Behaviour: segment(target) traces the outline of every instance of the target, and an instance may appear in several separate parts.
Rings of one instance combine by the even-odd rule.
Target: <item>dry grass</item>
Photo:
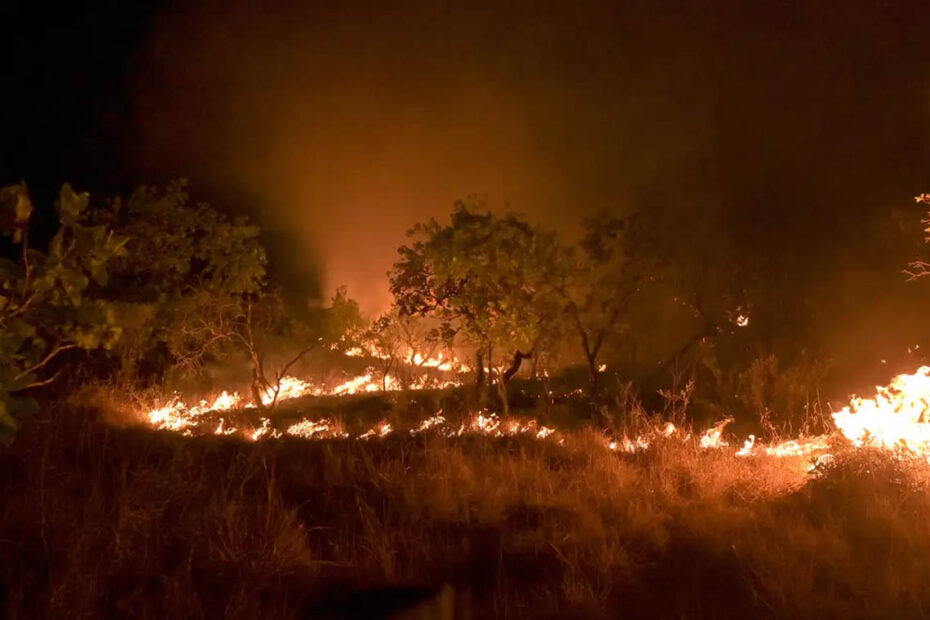
[[[7,617],[271,618],[310,617],[313,606],[340,593],[363,588],[450,583],[469,596],[474,617],[754,617],[918,617],[930,612],[930,498],[925,471],[875,453],[841,456],[818,478],[808,482],[799,464],[764,458],[740,459],[727,452],[704,452],[671,441],[637,456],[610,454],[597,434],[579,430],[560,445],[552,441],[424,436],[373,441],[242,443],[224,438],[187,439],[107,426],[88,412],[62,408],[42,416],[0,455],[0,584]]]

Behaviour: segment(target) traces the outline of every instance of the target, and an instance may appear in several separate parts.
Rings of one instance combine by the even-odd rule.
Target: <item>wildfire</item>
[[[177,396],[166,405],[151,410],[147,416],[148,423],[158,429],[178,432],[189,435],[193,429],[199,425],[201,418],[209,411],[226,411],[238,407],[241,399],[238,394],[224,391],[211,402],[202,399],[198,404],[191,406],[184,404]],[[223,421],[221,420],[215,434],[228,434],[223,427]]]
[[[855,448],[874,447],[890,450],[903,455],[930,459],[930,367],[924,366],[914,373],[898,375],[886,386],[878,386],[873,398],[852,397],[850,404],[832,415],[838,433]],[[177,395],[166,404],[150,409],[145,417],[148,424],[157,429],[188,435],[200,434],[235,435],[254,441],[288,436],[309,440],[353,438],[340,422],[327,418],[318,420],[302,419],[281,430],[266,416],[242,428],[218,415],[234,409],[247,410],[260,409],[253,403],[245,403],[238,393],[224,391],[213,399],[187,405]],[[337,396],[386,391],[444,388],[461,384],[460,375],[470,369],[455,357],[445,358],[441,353],[432,358],[410,350],[399,360],[409,366],[427,371],[404,384],[394,375],[379,376],[373,368],[332,387],[288,376],[260,396],[264,406],[306,396]],[[662,441],[692,442],[702,450],[731,450],[736,457],[806,458],[813,463],[829,458],[837,434],[792,439],[774,443],[760,443],[753,434],[733,448],[724,436],[725,428],[734,420],[726,418],[696,436],[668,423],[633,437],[605,438],[605,446],[611,451],[633,453],[649,450]],[[450,425],[441,410],[405,431],[409,435],[431,432],[450,437],[475,434],[497,437],[527,436],[542,440],[565,441],[559,431],[541,424],[535,419],[500,418],[497,414],[483,410],[473,414],[457,425]],[[353,437],[362,440],[386,437],[399,431],[389,423],[382,422]],[[384,358],[385,354],[371,345],[345,350],[348,357]]]
[[[930,375],[930,367],[924,366],[912,374],[902,374],[895,377],[888,386],[878,386],[876,395],[869,399],[854,397],[848,406],[833,414],[834,422],[842,434],[857,447],[870,446],[899,451],[915,456],[927,457],[930,453]]]

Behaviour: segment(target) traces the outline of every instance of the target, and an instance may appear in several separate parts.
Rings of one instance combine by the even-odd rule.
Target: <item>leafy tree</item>
[[[106,293],[117,305],[119,321],[128,331],[118,352],[127,378],[138,379],[141,364],[147,359],[159,358],[188,373],[200,371],[206,360],[241,354],[251,363],[251,391],[255,405],[274,407],[285,372],[323,341],[335,343],[362,324],[357,304],[341,288],[335,295],[330,308],[300,312],[286,305],[284,297],[268,280],[266,253],[260,241],[260,229],[243,217],[231,217],[202,202],[191,202],[186,181],[176,181],[161,189],[141,186],[125,201],[117,199],[93,214],[97,221],[109,225],[128,238],[126,255],[117,260]],[[268,361],[270,350],[293,350],[295,355],[272,370]],[[165,362],[156,362],[156,373],[164,370]]]
[[[577,251],[573,256],[572,270],[563,290],[566,300],[566,312],[569,323],[577,337],[588,368],[592,388],[596,393],[599,373],[599,357],[608,340],[621,334],[627,327],[624,321],[635,295],[645,283],[653,279],[657,260],[653,247],[634,216],[620,218],[604,212],[583,221],[583,234]]]
[[[229,217],[205,203],[191,203],[185,181],[177,181],[162,189],[139,187],[127,200],[115,199],[107,207],[94,211],[94,221],[109,226],[127,238],[127,252],[114,263],[106,294],[114,303],[120,323],[127,331],[117,351],[127,377],[136,378],[141,361],[155,357],[160,349],[177,354],[179,338],[185,342],[183,357],[171,361],[189,366],[200,359],[193,351],[205,351],[211,343],[209,330],[191,330],[192,312],[200,313],[198,319],[225,317],[216,328],[222,332],[233,316],[240,316],[266,288],[266,254],[259,240],[259,228],[243,217]],[[196,345],[191,340],[197,333],[205,339]],[[188,330],[184,338],[178,336],[181,330]]]
[[[656,209],[642,214],[644,227],[653,232],[649,244],[655,244],[654,255],[659,257],[655,278],[656,282],[671,297],[670,301],[684,311],[681,315],[687,323],[674,326],[683,328],[686,334],[683,341],[674,345],[670,354],[666,354],[646,379],[647,383],[657,378],[705,344],[714,342],[722,334],[744,327],[751,318],[753,301],[758,291],[755,287],[759,284],[758,265],[751,263],[752,257],[747,255],[722,233],[718,223],[695,207],[694,209]]]
[[[511,214],[500,216],[487,212],[481,202],[470,200],[456,202],[449,225],[434,220],[416,225],[408,234],[416,240],[399,248],[400,259],[390,273],[391,289],[400,314],[436,317],[447,337],[460,336],[476,348],[479,369],[486,364],[496,376],[498,389],[506,412],[507,404],[506,385],[525,359],[532,357],[558,322],[563,307],[559,293],[568,270],[568,263],[554,235],[538,231],[518,216]],[[507,368],[495,369],[493,362],[494,348],[505,352]],[[476,379],[480,386],[482,376],[480,369]]]
[[[150,301],[179,296],[202,290],[223,294],[251,294],[259,292],[265,284],[267,257],[259,239],[260,229],[245,217],[230,217],[204,202],[191,203],[186,181],[180,180],[169,184],[162,190],[145,186],[136,189],[127,200],[115,199],[105,208],[94,211],[95,219],[128,237],[127,252],[115,265],[110,290],[117,291],[123,299]]]
[[[344,350],[358,345],[360,341],[364,336],[363,332],[369,327],[368,322],[362,314],[358,302],[349,296],[345,286],[339,286],[330,301],[329,307],[323,309],[321,313],[316,313],[316,321],[304,322],[305,326],[321,333],[324,340],[337,348]]]
[[[9,440],[23,417],[35,409],[35,400],[28,395],[30,390],[53,382],[59,373],[48,374],[47,369],[60,354],[71,349],[89,350],[113,345],[120,333],[109,304],[94,298],[94,289],[106,285],[112,264],[125,255],[126,240],[104,226],[87,225],[88,194],[75,192],[68,184],[63,186],[55,206],[59,219],[59,228],[49,243],[47,253],[29,246],[29,226],[33,212],[33,206],[24,183],[0,189],[0,233],[9,238],[18,252],[18,260],[0,258],[0,439]]]

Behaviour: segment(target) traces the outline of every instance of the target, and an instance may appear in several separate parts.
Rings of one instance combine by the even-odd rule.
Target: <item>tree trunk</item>
[[[596,355],[595,355],[587,351],[585,353],[589,371],[589,377],[591,385],[592,395],[596,397],[598,390],[598,372]]]
[[[509,402],[506,383],[505,375],[499,375],[496,382],[499,396],[502,404],[502,415],[506,417],[509,415]]]
[[[265,382],[261,372],[258,368],[253,367],[252,374],[251,390],[254,404],[259,410],[263,410],[266,408],[262,398],[265,385]]]
[[[523,360],[532,357],[532,354],[525,354],[518,350],[517,350],[514,355],[511,365],[503,374],[502,378],[505,383],[509,381],[519,370]]]
[[[581,345],[587,361],[591,383],[592,396],[596,398],[598,390],[598,375],[597,360],[601,349],[608,335],[609,330],[614,326],[621,313],[621,308],[613,308],[606,324],[599,329],[593,342],[589,338],[589,333],[583,324],[576,308],[572,308],[572,315],[580,340]]]
[[[485,374],[484,367],[484,360],[483,351],[479,348],[476,355],[476,362],[477,366],[476,371],[476,390],[480,390],[484,383]]]

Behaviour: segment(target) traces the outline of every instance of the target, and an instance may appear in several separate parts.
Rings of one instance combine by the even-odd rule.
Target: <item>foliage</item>
[[[114,263],[112,276],[105,292],[126,332],[116,352],[122,366],[123,378],[134,382],[142,378],[142,366],[150,366],[156,379],[161,378],[169,367],[192,375],[200,372],[208,360],[244,354],[251,367],[251,389],[254,402],[261,407],[268,394],[273,407],[284,372],[322,341],[336,343],[350,332],[361,329],[362,320],[356,303],[341,288],[334,297],[330,308],[300,312],[286,304],[283,294],[269,283],[266,254],[259,237],[260,229],[243,217],[231,217],[202,202],[191,202],[186,181],[176,181],[161,189],[141,186],[126,200],[116,199],[93,213],[96,221],[110,226],[128,238],[127,252]],[[271,349],[295,349],[295,356],[273,371],[267,367]]]
[[[823,409],[819,391],[829,376],[831,363],[806,351],[801,351],[791,358],[781,359],[773,353],[756,356],[747,364],[726,368],[712,355],[705,356],[703,362],[712,379],[699,384],[698,405],[708,413],[708,421],[732,416],[738,421],[759,421],[767,439],[824,433],[830,429]]]
[[[584,233],[578,247],[579,252],[574,254],[571,274],[564,287],[567,318],[577,337],[586,361],[592,386],[597,387],[599,356],[608,340],[622,334],[627,328],[624,319],[629,311],[634,297],[646,283],[653,279],[658,260],[644,230],[638,224],[636,215],[622,218],[603,212],[594,217],[583,220]]]
[[[655,274],[656,283],[666,290],[684,322],[667,317],[659,329],[669,332],[683,328],[684,340],[672,348],[656,366],[645,382],[650,383],[678,365],[680,361],[690,357],[696,366],[695,349],[714,341],[721,335],[743,327],[752,319],[755,296],[760,292],[755,288],[760,282],[754,273],[756,268],[734,243],[721,233],[718,223],[697,204],[690,204],[690,209],[676,205],[672,208],[665,207],[644,211],[639,225],[653,233],[650,244],[654,244],[653,255],[660,258]]]
[[[279,294],[217,296],[207,289],[190,293],[177,302],[178,318],[172,330],[168,332],[166,342],[169,350],[180,368],[187,370],[198,370],[207,356],[224,356],[236,351],[245,353],[251,366],[252,376],[250,385],[254,405],[264,408],[266,393],[272,397],[271,407],[276,402],[281,380],[289,367],[313,346],[309,347],[277,373],[269,376],[265,363],[268,340],[286,319],[283,302]]]
[[[486,365],[494,371],[493,349],[502,350],[510,359],[508,369],[497,369],[500,388],[518,370],[523,359],[533,356],[558,325],[562,307],[560,294],[568,269],[568,262],[554,235],[538,231],[513,213],[499,216],[486,211],[483,203],[472,198],[455,204],[450,224],[441,224],[435,220],[416,225],[408,234],[417,240],[399,248],[400,259],[390,273],[391,289],[400,314],[428,316],[439,319],[445,334],[461,336],[478,351],[478,368]]]
[[[349,296],[346,287],[339,286],[330,301],[330,305],[317,315],[316,320],[310,322],[316,324],[313,328],[318,331],[325,341],[338,348],[349,348],[357,345],[362,334],[368,327],[368,323],[362,314],[357,301]]]
[[[126,253],[115,265],[110,291],[119,294],[122,299],[154,301],[164,297],[176,298],[195,291],[205,290],[220,295],[258,293],[266,280],[266,254],[259,240],[260,229],[243,217],[230,217],[204,202],[192,203],[184,180],[169,183],[163,190],[144,186],[135,190],[126,201],[116,198],[105,208],[94,211],[94,218],[129,238]]]
[[[47,253],[29,246],[29,229],[33,208],[25,184],[0,188],[0,233],[10,238],[18,252],[18,261],[0,257],[0,439],[8,440],[19,425],[20,419],[35,409],[35,401],[29,395],[29,390],[49,383],[57,377],[57,373],[48,375],[47,368],[61,353],[73,349],[92,349],[112,346],[121,332],[114,322],[112,306],[92,296],[93,290],[106,285],[113,263],[125,255],[126,240],[102,225],[92,226],[86,224],[89,196],[85,193],[77,193],[67,184],[63,186],[55,206],[59,221],[59,228],[49,243]]]
[[[227,322],[245,308],[246,301],[260,294],[266,286],[266,254],[259,241],[259,229],[243,217],[229,217],[205,203],[191,203],[185,181],[177,181],[160,190],[149,187],[140,187],[125,201],[116,198],[107,207],[95,210],[94,218],[128,238],[127,252],[114,263],[112,277],[104,293],[114,304],[118,320],[126,327],[126,334],[116,350],[127,378],[136,379],[141,361],[155,357],[161,348],[176,356],[171,361],[191,368],[211,342],[211,330],[191,329],[192,322],[202,326],[208,318]],[[215,331],[222,331],[225,325],[217,325]],[[164,371],[156,364],[157,375]],[[205,339],[194,343],[197,336]]]

